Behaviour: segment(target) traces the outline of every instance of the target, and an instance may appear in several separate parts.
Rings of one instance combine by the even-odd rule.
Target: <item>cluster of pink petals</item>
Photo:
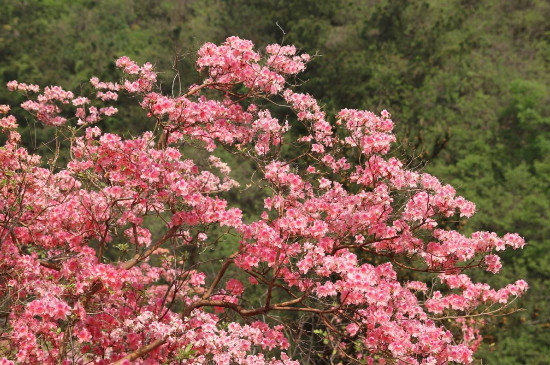
[[[16,119],[13,115],[9,115],[0,119],[0,128],[7,130],[12,129],[16,129],[18,126]]]
[[[8,81],[7,86],[8,90],[13,91],[21,91],[33,93],[37,93],[40,91],[40,87],[38,85],[32,84],[21,83],[15,80],[13,80],[9,82]]]
[[[285,76],[297,74],[305,69],[305,64],[309,59],[308,55],[295,56],[297,50],[292,46],[281,47],[277,45],[268,46],[266,52],[270,55],[265,65],[260,63],[261,57],[259,53],[254,50],[253,42],[235,37],[230,37],[220,46],[208,42],[200,48],[197,63],[199,70],[207,68],[211,83],[226,84],[242,83],[249,89],[262,91],[271,94],[275,94],[283,90],[285,82]]]
[[[156,73],[153,70],[152,64],[146,63],[141,67],[124,55],[116,61],[116,66],[122,69],[127,75],[137,75],[137,79],[131,80],[124,80],[122,87],[125,91],[132,93],[143,93],[151,91],[156,81],[157,77]],[[121,87],[115,84],[118,91]],[[106,88],[110,90],[115,91],[113,88]],[[112,99],[113,95],[111,97],[112,101],[117,99]]]
[[[66,118],[61,116],[60,114],[62,110],[60,105],[67,104],[70,102],[73,97],[73,93],[65,90],[58,86],[45,87],[43,94],[38,95],[37,100],[29,100],[21,104],[22,108],[36,115],[37,119],[46,125],[59,126],[63,125],[67,122]]]

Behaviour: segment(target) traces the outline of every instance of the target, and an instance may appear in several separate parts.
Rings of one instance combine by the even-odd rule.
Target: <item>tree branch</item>
[[[143,260],[148,257],[158,248],[169,239],[172,237],[175,232],[179,229],[180,225],[175,225],[170,228],[158,241],[143,252],[135,255],[133,258],[123,263],[122,266],[125,269],[129,269],[131,268]]]

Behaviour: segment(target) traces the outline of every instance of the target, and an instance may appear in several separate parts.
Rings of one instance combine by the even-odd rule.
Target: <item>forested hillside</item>
[[[485,364],[548,364],[550,353],[550,23],[550,2],[543,0],[452,0],[448,1],[366,0],[225,0],[0,0],[0,83],[4,85],[11,80],[47,85],[55,83],[71,90],[80,90],[91,75],[116,82],[115,59],[125,54],[141,63],[151,61],[160,72],[163,90],[177,94],[180,86],[195,83],[195,51],[204,41],[219,42],[233,34],[261,45],[275,42],[292,43],[314,56],[302,78],[301,91],[314,94],[330,112],[345,108],[367,109],[376,112],[387,109],[395,120],[400,147],[395,153],[405,155],[412,165],[438,176],[458,189],[458,193],[475,202],[479,211],[464,228],[468,231],[518,232],[529,242],[523,252],[506,262],[495,286],[522,277],[530,284],[530,291],[516,306],[526,310],[513,316],[486,318],[490,325],[479,357]],[[101,127],[130,136],[151,127],[148,120],[126,111]],[[30,148],[39,148],[51,138],[51,132],[32,122],[23,125],[27,115],[21,111],[19,119]],[[14,104],[18,98],[1,86],[0,103]],[[254,191],[245,191],[241,197],[256,205]],[[459,226],[462,222],[448,222],[449,226]]]

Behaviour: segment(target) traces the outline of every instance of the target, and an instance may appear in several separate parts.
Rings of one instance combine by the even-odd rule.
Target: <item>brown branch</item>
[[[158,248],[169,239],[172,237],[175,232],[179,229],[179,225],[175,225],[170,228],[161,238],[146,250],[144,252],[136,254],[134,257],[128,260],[123,263],[122,268],[127,269],[127,270],[131,268],[143,260],[148,257]]]
[[[95,280],[92,285],[91,284],[90,290],[86,295],[83,302],[83,307],[88,310],[89,303],[92,298],[92,296],[102,289],[103,289],[103,285],[101,281],[99,280]]]
[[[235,85],[235,83],[229,83],[209,82],[207,81],[200,85],[196,86],[190,90],[185,94],[182,96],[186,98],[194,94],[195,94],[202,89],[206,87],[222,86],[226,86],[226,87]],[[226,91],[224,90],[219,90],[222,91]]]
[[[336,308],[325,310],[307,307],[296,307],[288,306],[294,303],[298,303],[300,301],[295,300],[274,304],[275,305],[263,306],[252,309],[246,309],[239,304],[228,302],[221,300],[206,300],[202,299],[192,304],[182,312],[183,319],[191,314],[192,310],[202,307],[211,306],[226,308],[233,310],[243,317],[248,317],[261,314],[264,314],[270,311],[289,311],[306,312],[322,314],[335,312]]]
[[[40,261],[40,265],[44,267],[58,271],[62,270],[61,269],[61,267],[50,262],[46,261]]]
[[[226,260],[225,260],[216,277],[206,292],[203,294],[202,299],[207,299],[212,293],[221,280],[231,263],[233,263],[233,259],[237,256],[238,252],[231,254]]]
[[[99,262],[102,262],[103,253],[105,248],[107,235],[109,234],[109,230],[110,224],[109,222],[111,218],[110,217],[106,220],[105,225],[105,231],[99,244],[98,253],[98,258]]]
[[[149,344],[142,347],[135,351],[116,361],[111,364],[115,365],[122,365],[126,361],[131,361],[135,360],[148,353],[154,350],[165,343],[167,341],[167,337],[163,337],[165,338],[158,339],[154,341]]]
[[[510,315],[519,312],[525,311],[525,308],[519,308],[515,309],[510,312],[506,313],[497,313],[504,310],[508,307],[518,299],[517,295],[516,297],[511,300],[511,301],[500,307],[490,311],[486,311],[496,303],[491,304],[486,310],[479,313],[473,314],[469,314],[453,316],[435,317],[428,317],[429,319],[434,320],[456,319],[463,318],[483,317],[484,316],[498,317]]]
[[[274,308],[285,307],[300,303],[306,299],[306,294],[305,294],[300,297],[280,303],[273,305]]]

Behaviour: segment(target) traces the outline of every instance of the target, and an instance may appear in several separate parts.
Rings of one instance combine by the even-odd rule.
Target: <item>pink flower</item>
[[[244,291],[244,287],[240,280],[235,279],[231,279],[226,283],[226,288],[231,294],[236,295],[241,295]]]
[[[10,110],[11,109],[9,105],[1,104],[0,105],[0,114],[7,114]]]
[[[140,69],[138,65],[136,63],[126,56],[124,56],[119,58],[116,62],[116,66],[120,68],[123,68],[124,72],[130,74],[136,74],[138,73]]]
[[[496,255],[486,255],[484,259],[484,263],[487,265],[486,270],[496,274],[497,273],[499,272],[502,267],[502,265],[500,261],[500,257]]]

